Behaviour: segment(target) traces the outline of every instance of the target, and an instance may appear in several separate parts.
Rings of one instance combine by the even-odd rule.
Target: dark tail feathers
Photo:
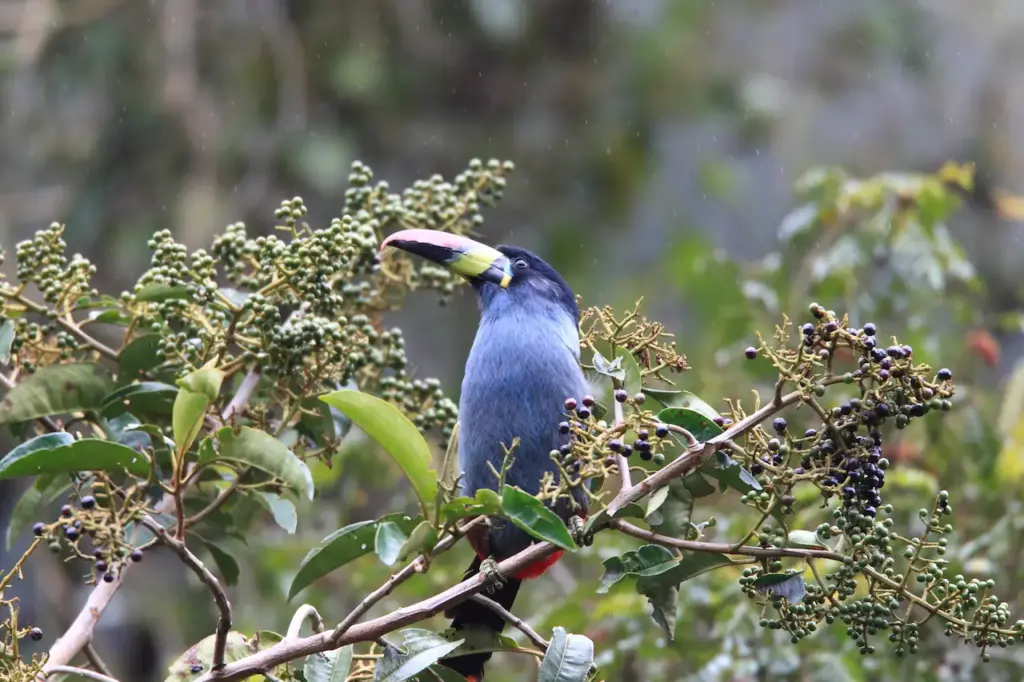
[[[456,630],[472,628],[487,629],[499,633],[504,629],[505,621],[491,610],[474,601],[465,601],[452,607],[445,612],[446,617],[452,618],[452,627]],[[443,664],[472,681],[482,682],[484,673],[484,665],[493,655],[488,652],[445,659]],[[486,596],[510,611],[518,592],[522,580],[507,578],[502,588]],[[464,580],[480,572],[481,559],[476,556],[465,574]]]

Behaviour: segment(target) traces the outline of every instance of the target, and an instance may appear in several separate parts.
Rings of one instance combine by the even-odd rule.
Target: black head
[[[549,301],[563,307],[576,321],[579,315],[575,295],[563,278],[551,265],[529,250],[511,245],[500,245],[495,248],[508,259],[512,276],[507,288],[503,290],[496,284],[474,280],[473,285],[478,292],[482,305],[486,307],[496,297],[505,295],[521,301],[527,301],[532,298]]]

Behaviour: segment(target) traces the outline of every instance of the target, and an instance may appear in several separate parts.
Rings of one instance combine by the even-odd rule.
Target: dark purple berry
[[[801,475],[805,473],[805,469],[802,467],[795,467],[797,468],[793,469],[793,473],[797,475]]]
[[[113,572],[109,572],[104,573],[102,578],[104,582],[110,583],[115,580],[115,576]]]
[[[720,416],[717,416],[713,418],[713,422],[719,427],[723,427],[725,422],[724,418]]]
[[[809,323],[805,323],[802,327],[802,331],[803,335],[808,336],[812,336],[815,331],[815,325]]]
[[[591,415],[591,411],[585,407],[581,407],[576,410],[576,414],[582,419],[588,419]]]
[[[751,346],[745,349],[744,353],[746,357],[751,360],[755,359],[757,356],[757,349]]]
[[[870,337],[874,336],[877,331],[876,324],[869,322],[864,325],[863,330],[864,334]]]
[[[891,358],[898,359],[902,357],[903,353],[902,349],[898,346],[893,345],[887,348],[886,352]]]
[[[570,431],[570,425],[567,421],[563,421],[559,423],[558,428],[559,432],[563,434],[568,434]]]
[[[637,451],[642,453],[647,452],[651,450],[651,446],[649,442],[637,439],[634,442],[632,447]]]
[[[567,398],[564,402],[564,407],[567,412],[570,412],[576,409],[577,405],[576,399],[572,398]]]
[[[582,402],[583,406],[589,408],[595,404],[595,400],[593,396],[588,395],[583,397]]]
[[[43,631],[38,627],[33,627],[29,632],[29,636],[32,640],[37,641],[41,640],[43,636]]]
[[[74,528],[67,528],[65,531],[65,536],[68,540],[72,542],[76,541],[79,537],[79,532]]]
[[[824,331],[829,334],[835,333],[838,329],[838,325],[835,321],[830,321],[824,326]]]
[[[882,369],[879,373],[879,378],[882,382],[887,381],[890,377],[890,373],[888,370]]]
[[[36,522],[33,526],[32,530],[34,535],[40,537],[44,534],[46,529],[45,525],[41,522]]]
[[[817,431],[815,429],[811,428],[805,431],[804,436],[806,438],[812,438],[816,436],[817,435]]]
[[[763,465],[755,463],[750,466],[750,471],[753,475],[757,475],[763,472]]]
[[[669,431],[668,427],[664,425],[658,425],[655,430],[656,437],[660,438],[664,438],[668,435]]]
[[[625,403],[628,399],[628,392],[623,389],[616,389],[614,392],[614,398],[617,402],[621,403]]]
[[[91,509],[96,506],[96,501],[95,497],[89,495],[81,498],[80,502],[81,506],[85,509]]]
[[[648,430],[643,428],[638,430],[637,434],[639,439],[643,441],[648,440],[650,435]]]
[[[97,573],[104,573],[107,569],[107,563],[102,560],[97,560],[94,565],[94,567]]]
[[[653,457],[653,455],[648,445],[646,449],[639,450],[639,455],[642,460],[646,461],[650,461]]]
[[[622,450],[621,454],[625,457],[629,457],[633,452],[633,448],[628,444],[622,444]]]
[[[140,562],[143,558],[143,554],[142,550],[138,549],[134,549],[129,556],[130,560],[136,563]]]
[[[105,557],[105,552],[101,549],[98,548],[93,551],[93,554],[94,558],[99,559],[104,559]]]
[[[788,425],[786,419],[779,417],[781,418],[776,418],[773,422],[773,427],[776,432],[781,434],[786,431]]]
[[[952,379],[952,372],[947,368],[941,368],[937,374],[937,378],[941,381],[948,381]]]
[[[571,446],[567,444],[563,444],[565,445],[560,446],[559,451],[562,456],[570,454],[571,450]]]
[[[617,439],[612,439],[614,440],[609,441],[608,446],[611,451],[615,452],[619,452],[623,448],[623,444],[621,440]]]
[[[73,515],[73,511],[70,505],[63,505],[61,508],[60,513],[62,517],[69,518]]]
[[[192,664],[190,667],[190,672],[193,674],[197,674],[202,672],[204,667],[200,664]]]

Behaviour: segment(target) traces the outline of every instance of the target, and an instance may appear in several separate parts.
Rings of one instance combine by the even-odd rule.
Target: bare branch
[[[546,651],[549,644],[545,639],[524,621],[513,614],[495,601],[481,594],[476,594],[470,599],[489,609],[501,617],[505,622],[521,631],[524,635],[542,651]]]
[[[292,640],[298,638],[303,624],[309,620],[312,629],[314,633],[322,633],[324,629],[324,623],[322,618],[316,609],[312,606],[308,604],[303,604],[295,613],[292,618],[285,636],[284,640]]]
[[[620,519],[610,520],[609,526],[625,534],[657,544],[689,551],[750,556],[765,558],[788,557],[813,558],[827,559],[841,562],[844,558],[842,554],[829,550],[821,550],[794,548],[739,546],[729,543],[716,543],[685,540],[656,533],[639,527]]]
[[[261,375],[258,366],[254,366],[248,372],[241,383],[233,398],[225,408],[222,414],[222,421],[226,423],[234,416],[240,412],[249,401],[258,384]]]
[[[64,665],[55,665],[46,669],[43,673],[45,677],[60,673],[73,675],[101,682],[118,682],[118,680],[112,677],[92,670],[76,667]]]
[[[372,641],[400,628],[436,615],[451,606],[465,600],[485,589],[485,577],[481,574],[477,574],[439,594],[370,621],[353,625],[336,638],[333,632],[316,634],[305,638],[285,641],[237,661],[226,664],[220,671],[211,671],[194,682],[203,682],[241,680],[301,657],[338,648],[350,643]],[[504,575],[515,575],[527,566],[549,555],[556,550],[555,546],[545,542],[536,544],[498,564],[498,570]]]
[[[163,543],[177,555],[194,572],[201,582],[207,586],[211,592],[219,613],[213,656],[212,669],[217,670],[223,666],[227,639],[232,623],[231,607],[224,590],[217,579],[205,566],[187,547],[184,542],[169,535],[166,529],[151,518],[147,516],[142,518],[142,523],[159,537]]]
[[[615,457],[616,464],[620,475],[620,489],[619,496],[623,495],[633,487],[632,483],[630,470],[627,458],[619,452]],[[615,424],[618,425],[624,423],[624,418],[622,405],[618,400],[614,400],[614,406]]]
[[[83,652],[90,664],[96,671],[108,676],[112,676],[112,674],[100,656],[91,642],[83,646]]]

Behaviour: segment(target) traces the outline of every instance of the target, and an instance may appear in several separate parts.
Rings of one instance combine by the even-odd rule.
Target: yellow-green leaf
[[[244,426],[238,428],[237,434],[231,427],[224,427],[217,432],[220,456],[225,459],[242,462],[272,474],[312,500],[314,495],[314,487],[310,470],[284,443],[264,431]]]

